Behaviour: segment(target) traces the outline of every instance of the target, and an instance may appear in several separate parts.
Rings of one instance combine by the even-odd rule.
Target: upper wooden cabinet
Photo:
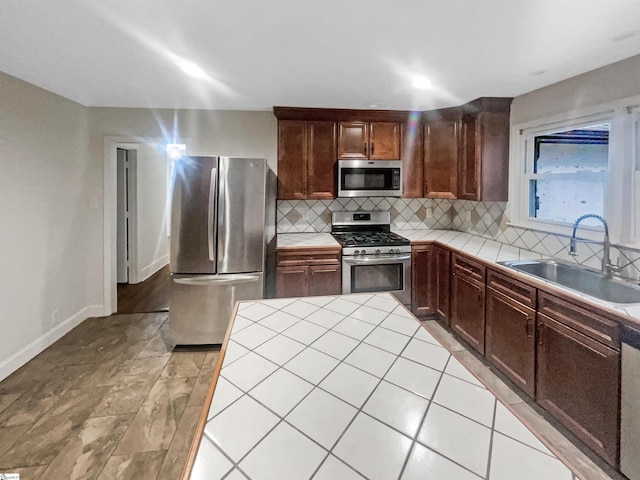
[[[458,150],[458,141],[459,121],[454,119],[446,120],[440,119],[428,121],[425,126],[424,151],[424,196],[428,198],[457,198]]]
[[[423,130],[420,124],[415,123],[411,124],[403,123],[400,126],[400,158],[402,162],[403,174],[403,192],[402,197],[407,198],[422,198],[424,195],[424,176],[423,147]]]
[[[400,141],[399,124],[395,122],[366,122],[350,121],[348,122],[339,122],[338,127],[338,159],[345,159],[400,160]]]
[[[336,151],[336,122],[324,121],[279,120],[278,125],[278,199],[330,199],[335,198],[335,165],[337,160]]]
[[[461,121],[460,152],[458,167],[458,193],[457,198],[468,200],[483,201],[508,201],[508,188],[509,112],[480,112],[463,116]]]

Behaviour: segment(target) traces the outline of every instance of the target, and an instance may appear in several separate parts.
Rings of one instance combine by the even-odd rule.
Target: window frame
[[[604,217],[608,222],[612,242],[622,246],[640,248],[640,95],[588,108],[512,125],[510,141],[509,207],[510,225],[539,231],[571,236],[573,224],[539,219],[530,217],[529,205],[530,201],[529,180],[551,175],[555,178],[565,174],[533,174],[533,160],[534,138],[545,134],[602,123],[610,123],[609,142],[609,162],[604,189]],[[579,237],[602,242],[603,227],[599,226],[580,225]],[[585,173],[569,175],[593,176],[599,174]]]

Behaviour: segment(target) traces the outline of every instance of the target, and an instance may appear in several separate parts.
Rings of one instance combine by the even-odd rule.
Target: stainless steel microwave
[[[402,161],[361,160],[338,160],[338,197],[364,197],[387,196],[401,197],[402,193]]]

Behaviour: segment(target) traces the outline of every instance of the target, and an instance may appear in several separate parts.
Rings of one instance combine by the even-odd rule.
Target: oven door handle
[[[382,256],[376,256],[372,258],[363,257],[359,258],[348,258],[343,256],[343,262],[350,265],[367,265],[384,264],[395,263],[412,259],[411,258],[411,255],[388,255]]]

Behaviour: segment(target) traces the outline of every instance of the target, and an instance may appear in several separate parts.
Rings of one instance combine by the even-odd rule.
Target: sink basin
[[[521,260],[519,261],[509,261],[497,262],[517,271],[537,277],[575,291],[607,302],[624,306],[635,304],[640,304],[640,288],[620,280],[606,278],[600,272],[584,267],[573,265],[552,260]]]

